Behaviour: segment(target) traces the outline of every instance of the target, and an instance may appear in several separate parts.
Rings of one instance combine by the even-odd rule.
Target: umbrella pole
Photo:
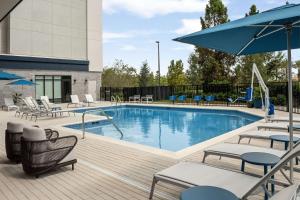
[[[291,38],[292,26],[290,25],[286,27],[287,33],[287,37],[288,63],[288,88],[289,112],[289,128],[290,144],[289,142],[290,152],[293,148],[293,110],[293,106],[292,83],[292,69],[291,50]],[[290,162],[290,178],[292,182],[294,181],[293,178],[293,166],[294,168],[293,158]]]

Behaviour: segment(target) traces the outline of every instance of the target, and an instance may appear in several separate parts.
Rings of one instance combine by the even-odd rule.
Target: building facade
[[[46,95],[55,102],[69,102],[69,94],[76,94],[81,98],[86,94],[92,94],[96,100],[99,98],[99,90],[101,83],[101,72],[103,67],[102,60],[102,0],[23,0],[0,24],[0,70],[11,72],[36,82],[34,92],[37,99],[41,96]]]

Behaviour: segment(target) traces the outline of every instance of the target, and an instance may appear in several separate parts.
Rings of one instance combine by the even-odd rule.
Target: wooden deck
[[[36,200],[47,199],[52,200],[57,199],[61,200],[70,199],[78,200],[85,199],[105,200],[138,199],[148,199],[152,178],[154,173],[181,161],[152,153],[142,151],[132,148],[88,137],[84,140],[79,139],[79,142],[76,148],[76,153],[78,161],[73,172],[70,167],[62,168],[37,179],[24,174],[21,165],[8,162],[5,154],[4,133],[7,121],[20,121],[19,118],[15,118],[13,112],[6,112],[0,111],[0,129],[1,133],[0,142],[0,200],[8,200]],[[159,183],[156,188],[154,199],[177,199],[182,188],[177,187],[167,184]],[[59,124],[63,124],[81,120],[79,115],[76,117],[70,117],[54,119],[46,119],[40,120],[36,123],[26,120],[21,120],[29,124],[37,124],[44,128]],[[229,159],[224,159],[220,160],[215,157],[209,157],[207,162],[234,169],[240,169],[240,161]],[[199,151],[182,159],[201,162],[203,153]],[[261,169],[247,166],[247,170],[253,171],[263,174]],[[68,131],[60,132],[61,135],[68,135],[73,133]],[[251,199],[262,199],[262,195],[257,195]],[[267,145],[266,143],[255,141],[257,145]],[[230,140],[236,140],[236,137]]]

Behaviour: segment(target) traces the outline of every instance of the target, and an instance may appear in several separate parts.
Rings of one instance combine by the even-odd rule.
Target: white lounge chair
[[[133,101],[134,102],[140,102],[141,98],[141,96],[139,95],[133,95],[135,96],[130,96],[129,98],[129,102]]]
[[[45,108],[45,112],[41,114],[45,114],[47,115],[51,114],[52,117],[57,117],[57,115],[63,116],[63,113],[68,113],[69,117],[70,116],[70,112],[73,112],[75,117],[75,112],[72,111],[74,110],[66,110],[58,109],[54,109],[50,107],[49,106],[43,99],[42,101],[41,101]],[[42,116],[43,115],[32,115],[36,117],[36,119],[37,121],[37,117]]]
[[[58,109],[56,110],[61,109],[62,109],[62,107],[53,103],[50,102],[48,96],[40,96],[40,100],[45,102],[48,106],[49,107],[52,109]]]
[[[281,169],[285,167],[288,162],[300,155],[300,147],[299,145],[284,156],[267,174],[260,178],[243,172],[230,170],[222,168],[201,163],[187,162],[181,162],[161,171],[154,174],[153,181],[150,193],[149,199],[152,199],[155,187],[158,181],[160,181],[179,186],[183,187],[204,186],[210,186],[222,188],[227,190],[231,192],[235,195],[240,199],[246,200],[257,191],[268,191],[265,186],[270,182],[288,186],[291,181],[285,173],[284,178],[287,179],[288,183],[279,182],[278,180],[269,180],[278,172],[284,173]]]
[[[67,107],[69,107],[69,105],[75,105],[75,107],[83,107],[83,103],[79,101],[79,99],[77,95],[70,95],[71,101],[71,103],[68,103]]]
[[[3,107],[6,107],[8,112],[9,111],[12,109],[17,110],[19,109],[19,106],[15,105],[13,99],[11,98],[4,98],[4,103]]]
[[[141,102],[146,101],[148,105],[149,101],[153,102],[153,95],[147,95],[143,97],[141,97],[141,101],[143,101]]]
[[[23,99],[22,100],[26,106],[27,107],[22,109],[22,113],[21,118],[23,118],[23,116],[26,116],[26,120],[28,116],[32,116],[33,115],[41,112],[41,111],[40,107],[35,105],[32,100],[32,97],[26,97]]]
[[[84,103],[88,103],[87,104],[89,108],[90,104],[95,103],[92,95],[90,94],[86,94],[85,97]]]

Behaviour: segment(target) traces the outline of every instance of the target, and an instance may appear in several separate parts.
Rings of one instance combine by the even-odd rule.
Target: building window
[[[48,97],[50,101],[59,103],[64,102],[69,102],[70,98],[71,90],[71,76],[61,76],[41,75],[37,75],[36,77],[35,75],[36,89],[36,99],[40,99],[41,96],[48,96]]]
[[[37,76],[35,77],[36,87],[36,99],[40,99],[40,96],[44,96],[44,76]]]

